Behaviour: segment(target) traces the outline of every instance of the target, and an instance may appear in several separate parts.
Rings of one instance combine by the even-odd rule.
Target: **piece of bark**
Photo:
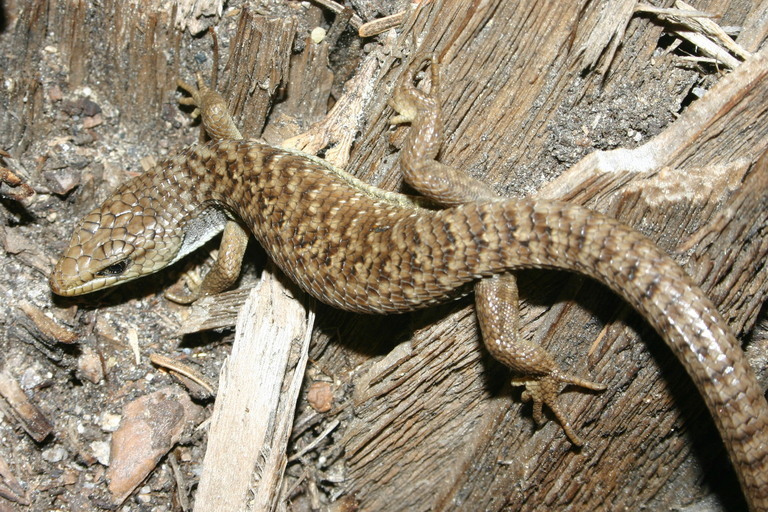
[[[359,131],[361,122],[361,113],[370,100],[373,93],[374,78],[378,71],[378,54],[373,54],[368,56],[358,69],[354,79],[347,84],[343,96],[334,106],[323,120],[311,126],[308,131],[284,141],[282,146],[309,153],[313,155],[330,146],[324,160],[340,168],[344,168],[349,160],[349,153],[354,139],[354,135]]]
[[[42,250],[42,248],[27,237],[23,236],[19,231],[5,228],[1,242],[4,250],[15,255],[20,261],[39,272],[40,275],[46,275],[50,270],[50,262]]]
[[[40,409],[31,402],[13,377],[4,370],[0,372],[0,394],[8,404],[13,415],[19,422],[24,429],[35,441],[40,442],[44,441],[50,434],[54,427]]]
[[[215,388],[201,375],[192,367],[170,357],[160,354],[154,353],[150,355],[150,361],[155,365],[163,368],[169,372],[185,386],[193,397],[200,399],[205,399],[216,396]]]
[[[175,5],[176,15],[175,24],[180,29],[188,29],[191,34],[197,35],[206,30],[210,23],[214,23],[219,20],[222,14],[224,0],[178,0]]]
[[[40,334],[49,338],[52,343],[57,342],[67,344],[73,344],[78,340],[79,335],[66,328],[62,327],[49,317],[40,309],[29,303],[23,303],[18,306],[34,323],[39,330]]]
[[[110,464],[106,475],[109,481],[109,489],[116,505],[122,503],[155,467],[160,460],[181,438],[182,434],[200,421],[202,409],[191,402],[188,395],[177,388],[169,387],[131,401],[124,408],[119,428],[113,433],[110,454]]]
[[[6,499],[20,504],[21,505],[30,505],[29,495],[13,473],[4,458],[0,457],[0,496]]]
[[[219,91],[225,98],[236,125],[245,138],[257,137],[261,134],[267,114],[273,101],[273,95],[288,73],[289,57],[297,22],[293,18],[273,19],[258,16],[249,9],[242,9],[235,37],[232,41],[227,66],[231,70],[226,81],[219,86]]]
[[[35,192],[33,188],[26,183],[9,168],[4,167],[3,164],[6,164],[5,158],[11,158],[8,153],[0,149],[0,188],[0,197],[7,197],[15,201],[21,201],[32,196]],[[14,192],[6,191],[4,185],[16,190]]]
[[[617,187],[637,188],[649,180],[654,190],[647,194],[652,201],[671,201],[692,198],[703,201],[708,190],[729,189],[740,183],[739,178],[749,164],[756,161],[768,145],[768,128],[758,124],[762,117],[761,109],[768,108],[768,54],[763,52],[754,55],[733,72],[725,76],[702,98],[692,104],[676,122],[641,146],[633,149],[618,149],[591,153],[557,179],[543,187],[540,193],[541,197],[586,201],[586,193],[578,190],[586,182],[598,179],[607,174],[647,173],[643,176],[631,177],[637,181],[630,185],[620,183],[608,189],[609,183],[603,186],[612,194]],[[658,180],[677,181],[676,188],[668,190],[670,184],[654,184],[652,180],[656,175]],[[593,186],[596,190],[606,195],[606,191]]]
[[[186,334],[225,327],[230,327],[236,324],[238,314],[250,291],[247,287],[221,293],[215,296],[205,297],[195,302],[190,308],[189,315],[184,321],[178,332],[180,334]]]
[[[768,277],[765,267],[768,262],[768,237],[764,235],[768,220],[768,164],[768,152],[766,152],[745,177],[741,186],[728,205],[719,212],[713,221],[692,236],[689,242],[696,247],[688,266],[694,279],[698,281],[721,310],[728,312],[726,319],[737,332],[747,332],[754,327],[766,297],[765,281]],[[728,252],[723,256],[721,246],[729,247]],[[752,216],[744,216],[742,212],[753,212]]]
[[[309,125],[323,120],[327,111],[328,100],[333,82],[334,76],[328,66],[328,45],[324,42],[317,44],[307,39],[303,52],[291,58],[289,74],[287,81],[290,85],[290,92],[284,100],[274,105],[269,122],[262,135],[267,142],[277,144],[299,133],[304,132]]]

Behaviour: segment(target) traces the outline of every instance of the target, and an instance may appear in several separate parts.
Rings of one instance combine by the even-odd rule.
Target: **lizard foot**
[[[409,69],[404,74],[403,80],[395,89],[388,103],[398,114],[389,119],[391,125],[411,123],[418,119],[425,111],[429,112],[436,111],[439,88],[439,65],[434,56],[423,56],[415,58]],[[416,74],[425,64],[431,64],[431,92],[428,94],[418,89],[414,85]]]
[[[178,304],[187,305],[191,304],[201,297],[200,290],[202,281],[197,275],[190,272],[187,272],[184,279],[188,282],[186,288],[182,282],[176,283],[165,291],[164,296],[166,299]]]
[[[533,418],[537,425],[541,425],[546,421],[542,409],[545,404],[552,411],[564,432],[573,445],[579,447],[583,446],[583,441],[576,433],[567,417],[557,403],[557,397],[562,385],[573,385],[595,391],[602,391],[606,389],[604,385],[566,374],[553,373],[548,375],[532,377],[528,376],[511,379],[512,385],[525,387],[522,396],[523,401],[533,403]]]
[[[226,101],[217,91],[206,86],[200,74],[196,74],[198,86],[196,87],[181,80],[177,80],[177,86],[188,93],[190,97],[183,97],[178,100],[180,104],[195,107],[190,117],[194,118],[201,117],[207,134],[214,140],[229,139],[239,140],[243,138],[236,126],[229,113]]]

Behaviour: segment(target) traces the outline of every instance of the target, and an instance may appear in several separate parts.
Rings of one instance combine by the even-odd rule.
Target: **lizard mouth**
[[[74,284],[62,278],[62,276],[54,274],[50,277],[49,284],[51,289],[56,295],[68,297],[82,295],[88,293],[117,284],[119,278],[115,276],[101,277],[97,277],[79,284]]]
[[[49,284],[52,291],[56,294],[62,296],[72,296],[81,295],[130,280],[123,275],[131,265],[131,260],[127,258],[105,266],[101,269],[94,272],[80,270],[75,259],[65,256],[60,259],[50,277]]]

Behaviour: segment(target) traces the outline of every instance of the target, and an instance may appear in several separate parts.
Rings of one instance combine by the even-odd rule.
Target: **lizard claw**
[[[606,389],[604,385],[566,374],[550,374],[545,376],[529,377],[529,376],[511,379],[512,385],[526,387],[521,396],[524,402],[533,402],[533,418],[537,425],[541,426],[545,421],[543,410],[543,404],[550,409],[561,426],[565,434],[574,446],[579,447],[583,446],[583,442],[575,431],[566,415],[556,402],[562,384],[573,385],[595,391],[602,391]]]
[[[435,56],[423,55],[414,59],[410,67],[404,74],[403,80],[395,89],[388,102],[391,107],[398,113],[390,119],[390,124],[394,125],[407,123],[411,123],[417,119],[420,110],[433,110],[437,101],[439,86],[439,64]],[[426,64],[431,64],[431,93],[427,94],[417,89],[414,84],[416,73]]]
[[[178,282],[165,291],[164,296],[166,299],[181,305],[187,305],[191,304],[201,297],[200,289],[202,281],[197,274],[190,271],[186,273],[184,277],[187,283],[187,288],[186,290],[182,282]]]
[[[206,86],[200,73],[196,74],[197,83],[196,87],[181,80],[177,80],[178,88],[188,93],[190,97],[183,97],[178,100],[180,104],[196,107],[190,116],[193,118],[201,117],[206,132],[210,138],[215,140],[228,139],[238,140],[243,138],[229,114],[226,102],[222,96],[213,89]]]

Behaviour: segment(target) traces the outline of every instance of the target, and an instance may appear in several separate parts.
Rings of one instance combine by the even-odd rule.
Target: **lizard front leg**
[[[181,304],[190,304],[202,297],[219,293],[231,287],[237,280],[240,274],[242,262],[250,235],[237,221],[228,221],[224,228],[217,258],[213,265],[200,284],[189,286],[188,293],[174,288],[165,293],[165,298]],[[214,140],[223,140],[228,139],[239,140],[243,138],[230,115],[225,101],[219,93],[205,85],[199,73],[197,77],[198,86],[194,87],[178,80],[177,86],[189,93],[190,97],[179,100],[180,104],[196,106],[191,116],[200,116],[207,135]]]
[[[205,276],[200,284],[195,286],[189,286],[189,292],[185,292],[175,289],[170,289],[164,294],[167,299],[180,304],[190,304],[202,297],[217,294],[226,290],[233,286],[240,274],[244,255],[250,235],[237,221],[228,221],[223,231],[217,257],[212,267]]]
[[[476,312],[484,344],[493,356],[512,370],[516,376],[511,381],[513,385],[524,386],[523,400],[533,402],[533,418],[538,425],[544,423],[543,404],[551,409],[570,441],[578,447],[583,444],[567,417],[557,403],[557,396],[563,386],[569,384],[596,391],[605,390],[603,385],[566,374],[544,348],[519,336],[519,312],[517,283],[514,274],[508,272],[479,280],[475,286],[475,300]],[[439,77],[438,63],[431,61],[431,93],[427,94],[414,87],[415,72],[431,58],[415,59],[414,64],[405,75],[405,79],[395,89],[389,104],[399,113],[391,119],[392,124],[411,123],[411,129],[401,154],[401,161],[405,181],[421,193],[447,207],[478,200],[493,201],[504,199],[484,183],[456,169],[435,160],[444,136],[438,97]]]

